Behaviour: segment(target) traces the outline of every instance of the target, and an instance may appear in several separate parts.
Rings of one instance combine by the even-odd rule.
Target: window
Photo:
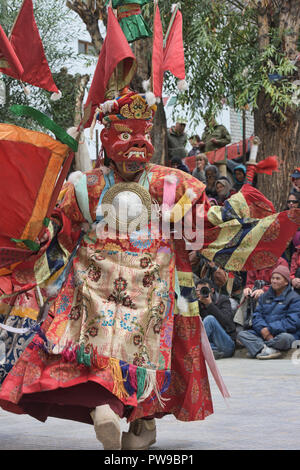
[[[96,55],[96,52],[94,47],[92,43],[88,42],[89,41],[78,40],[78,52],[83,54],[92,55]]]

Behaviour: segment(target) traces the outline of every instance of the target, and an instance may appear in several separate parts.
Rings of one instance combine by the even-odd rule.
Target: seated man
[[[256,309],[253,315],[252,328],[246,331],[242,331],[238,333],[237,338],[247,349],[250,355],[259,359],[273,359],[281,356],[281,351],[290,349],[294,341],[300,338],[300,296],[294,292],[290,284],[290,272],[287,267],[280,265],[273,270],[271,278],[271,286],[267,292],[260,296]]]
[[[288,268],[288,262],[281,256],[274,265],[270,267],[262,269],[249,271],[247,273],[246,283],[240,303],[239,307],[235,315],[234,320],[239,325],[238,330],[249,329],[252,325],[252,320],[253,314],[256,308],[257,302],[260,296],[267,292],[271,284],[271,278],[273,270],[279,266],[284,266]]]
[[[244,291],[244,295],[254,297],[255,301],[264,293],[269,289],[271,282],[271,276],[275,268],[279,266],[279,265],[283,266],[288,267],[288,262],[284,258],[280,257],[277,261],[272,267],[258,270],[248,271],[247,276],[246,285]],[[264,282],[261,284],[261,288],[257,289],[253,289],[258,285],[254,283],[259,280]]]
[[[235,325],[233,321],[233,314],[229,297],[215,292],[212,281],[207,278],[203,278],[198,281],[196,289],[197,296],[199,301],[199,307],[200,313],[215,359],[218,359],[224,357],[230,357],[234,354],[235,348],[235,340],[236,334]]]

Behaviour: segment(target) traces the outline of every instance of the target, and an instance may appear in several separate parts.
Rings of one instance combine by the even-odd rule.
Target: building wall
[[[231,135],[232,141],[232,143],[237,142],[239,142],[243,137],[243,130],[242,113],[237,112],[232,109],[230,109],[230,125],[229,130]],[[248,111],[246,111],[246,138],[249,138],[254,132],[254,119],[252,114]]]

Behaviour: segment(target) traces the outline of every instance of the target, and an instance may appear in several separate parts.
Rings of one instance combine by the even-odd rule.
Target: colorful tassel
[[[81,344],[77,351],[77,357],[76,357],[78,364],[82,364],[88,367],[92,366],[91,365],[91,358],[89,353],[85,353],[84,350],[84,344]]]
[[[121,367],[124,384],[124,388],[125,388],[129,396],[131,396],[136,392],[136,388],[134,388],[133,383],[132,385],[131,378],[132,378],[129,372],[130,365],[127,363],[123,361],[120,361],[120,367]],[[135,382],[136,384],[136,379]]]
[[[143,396],[145,383],[146,375],[146,370],[145,368],[137,367],[136,371],[137,385],[137,397],[138,401]]]
[[[168,389],[170,385],[171,381],[171,371],[167,370],[165,372],[164,381],[162,387],[160,391],[160,395],[161,394],[165,393]]]
[[[129,395],[124,386],[124,380],[123,378],[122,371],[119,360],[118,360],[114,358],[110,358],[109,361],[109,367],[113,378],[114,384],[112,393],[118,397],[120,399],[124,398],[128,398]]]
[[[129,379],[132,387],[137,393],[137,371],[136,373],[137,367],[130,364],[129,365]]]

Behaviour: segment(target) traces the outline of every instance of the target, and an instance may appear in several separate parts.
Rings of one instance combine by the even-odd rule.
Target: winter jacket
[[[280,295],[276,296],[272,287],[265,293],[259,297],[258,303],[255,311],[253,314],[252,328],[257,335],[261,337],[261,330],[266,327],[274,337],[283,332],[292,334],[296,339],[300,339],[300,295],[294,292],[290,284]]]
[[[168,148],[168,156],[170,160],[174,157],[177,157],[181,159],[187,157],[187,150],[185,149],[187,142],[188,138],[186,133],[179,134],[175,131],[173,127],[172,127],[168,130],[167,134]]]
[[[232,339],[234,342],[236,339],[236,329],[235,324],[233,320],[234,314],[232,310],[231,303],[229,297],[218,293],[214,293],[212,297],[212,303],[207,306],[205,306],[199,301],[200,315],[203,320],[206,316],[210,315],[214,316],[226,332]]]
[[[265,282],[267,285],[262,289],[266,292],[269,289],[272,272],[274,269],[280,265],[285,265],[283,266],[289,267],[287,262],[284,258],[280,257],[277,261],[276,264],[268,268],[257,270],[248,271],[247,275],[246,286],[244,287],[250,287],[248,288],[253,289],[255,281],[256,280],[261,280]]]
[[[222,125],[217,124],[211,128],[206,126],[202,135],[201,138],[205,145],[204,150],[206,152],[213,151],[225,146],[231,142],[231,137],[226,127]],[[211,142],[212,137],[219,141],[217,143]]]

